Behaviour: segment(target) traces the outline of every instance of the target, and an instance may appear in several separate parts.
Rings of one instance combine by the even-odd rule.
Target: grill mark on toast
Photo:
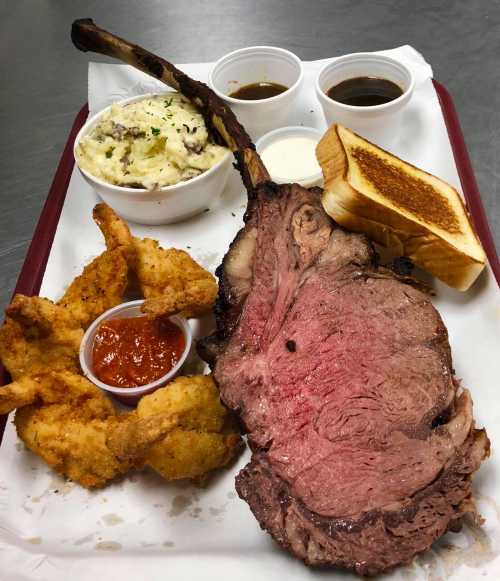
[[[418,218],[431,225],[435,225],[452,234],[459,233],[461,229],[455,213],[448,201],[442,195],[436,195],[436,189],[423,180],[410,175],[396,166],[390,163],[375,153],[357,146],[350,152],[357,162],[362,173],[367,180],[376,185],[375,189],[382,195],[400,208],[409,210]]]

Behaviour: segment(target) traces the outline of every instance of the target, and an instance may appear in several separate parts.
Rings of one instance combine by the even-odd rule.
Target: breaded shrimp
[[[153,316],[168,315],[179,313],[187,317],[196,317],[204,314],[212,308],[218,291],[217,283],[213,275],[204,269],[183,250],[162,248],[157,241],[147,238],[142,240],[132,236],[126,223],[106,204],[97,204],[94,209],[93,216],[104,236],[108,249],[121,248],[126,257],[131,271],[135,274],[138,285],[146,300],[143,306],[143,311]]]
[[[105,443],[109,433],[124,418],[118,418],[111,402],[100,390],[81,376],[67,371],[63,371],[32,377],[24,378],[0,389],[0,411],[5,414],[16,407],[15,424],[18,435],[28,448],[37,454],[52,468],[62,475],[70,478],[85,487],[101,486],[117,475],[126,472],[130,467],[130,462],[119,462]]]
[[[19,438],[57,472],[88,488],[98,487],[131,469],[150,466],[167,479],[204,477],[209,471],[227,464],[240,448],[241,441],[237,426],[229,411],[221,404],[218,393],[210,376],[181,377],[154,393],[143,398],[136,411],[120,413],[102,391],[80,375],[65,370],[32,377],[24,377],[0,389],[0,415],[16,409],[15,422]]]
[[[121,247],[126,247],[131,246],[133,239],[128,225],[123,219],[119,217],[111,207],[104,203],[98,203],[93,210],[93,218],[100,229],[105,239],[106,247],[111,250]]]
[[[218,288],[215,278],[192,259],[188,253],[182,250],[161,248],[156,240],[146,239],[140,240],[134,239],[134,268],[141,290],[146,298],[142,311],[154,316],[175,314],[179,313],[187,317],[198,317],[210,311],[214,304],[218,292]]]
[[[86,265],[82,273],[73,281],[57,304],[68,310],[72,317],[85,329],[97,318],[107,310],[121,303],[128,283],[128,266],[121,250],[118,248],[113,250],[107,250],[93,260],[90,264]]]
[[[226,465],[241,450],[242,442],[235,417],[221,403],[219,394],[211,375],[179,377],[166,387],[142,398],[137,407],[138,418],[145,418],[158,413],[178,414],[182,418],[180,424],[149,450],[145,458],[145,463],[167,479],[193,478],[200,479],[213,469]]]
[[[3,325],[0,329],[0,358],[13,379],[17,379],[26,375],[32,375],[47,372],[52,370],[71,369],[75,371],[79,369],[78,356],[80,343],[83,335],[83,330],[78,321],[74,319],[67,310],[47,299],[39,297],[29,297],[18,294],[14,298],[6,310],[7,317]]]

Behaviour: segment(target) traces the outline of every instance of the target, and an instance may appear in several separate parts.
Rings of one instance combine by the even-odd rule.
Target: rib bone
[[[228,106],[206,85],[189,77],[167,61],[140,47],[130,43],[96,26],[91,19],[80,19],[73,22],[71,35],[73,43],[79,50],[98,53],[118,59],[158,79],[181,93],[197,106],[203,114],[209,127],[217,132],[233,153],[246,188],[249,192],[260,183],[270,181],[269,175],[250,138]]]

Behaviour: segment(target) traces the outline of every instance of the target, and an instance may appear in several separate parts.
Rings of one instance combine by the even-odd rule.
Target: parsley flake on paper
[[[159,128],[151,127],[151,132],[154,136],[158,136],[160,134],[160,130]]]

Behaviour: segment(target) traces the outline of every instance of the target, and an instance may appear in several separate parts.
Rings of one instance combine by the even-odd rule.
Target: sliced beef
[[[245,467],[237,477],[236,484],[239,495],[248,502],[255,516],[263,528],[272,534],[276,541],[310,565],[317,566],[335,565],[354,570],[360,575],[372,575],[410,561],[415,554],[427,550],[435,540],[446,532],[457,528],[463,515],[474,510],[471,501],[471,473],[478,469],[488,443],[484,431],[475,430],[471,433],[451,465],[432,483],[414,496],[380,510],[372,510],[356,518],[337,518],[323,517],[307,509],[303,502],[291,493],[289,485],[277,476],[263,453],[255,454],[250,464]]]
[[[219,269],[221,288],[216,311],[217,332],[201,345],[201,352],[210,362],[224,402],[239,414],[254,453],[252,461],[237,477],[237,492],[247,501],[259,522],[279,543],[310,565],[340,565],[364,574],[374,574],[407,561],[460,521],[465,512],[472,511],[470,479],[489,449],[485,433],[473,429],[471,396],[454,381],[447,332],[428,295],[388,269],[376,267],[373,246],[361,235],[349,233],[332,223],[323,211],[318,193],[293,185],[260,184],[251,194],[244,229],[239,233]]]

